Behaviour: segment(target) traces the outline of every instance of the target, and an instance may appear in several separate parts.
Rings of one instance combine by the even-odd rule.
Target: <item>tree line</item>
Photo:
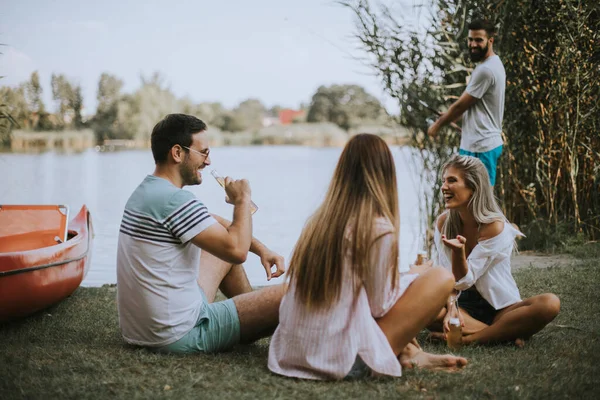
[[[123,93],[124,82],[113,74],[103,73],[99,79],[97,89],[97,108],[94,114],[86,117],[83,113],[84,107],[81,86],[72,82],[62,74],[51,74],[51,88],[55,111],[50,111],[43,101],[43,90],[38,72],[32,72],[30,79],[15,87],[0,86],[1,110],[13,119],[0,119],[0,145],[10,145],[10,132],[16,128],[32,131],[51,131],[90,128],[94,131],[98,144],[108,139],[129,139],[144,142],[148,140],[154,124],[168,113],[179,112],[195,115],[204,120],[211,128],[227,132],[255,131],[263,127],[265,117],[276,118],[283,107],[277,106],[267,108],[259,99],[251,98],[243,101],[232,109],[228,109],[218,102],[206,102],[196,103],[187,97],[179,98],[169,88],[161,74],[156,73],[148,77],[141,76],[139,88],[132,93]],[[379,100],[357,85],[319,86],[308,105],[300,105],[305,114],[295,122],[332,122],[346,130],[365,123],[382,124],[390,119]]]

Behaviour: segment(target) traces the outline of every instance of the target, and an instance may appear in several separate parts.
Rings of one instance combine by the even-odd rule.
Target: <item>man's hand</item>
[[[454,239],[447,239],[445,235],[442,235],[442,240],[445,246],[449,247],[452,251],[460,251],[464,250],[464,247],[466,242],[466,238],[460,235],[459,235]]]
[[[430,125],[427,131],[427,134],[432,137],[438,136],[437,135],[437,134],[440,128],[440,126],[438,122],[439,120]]]
[[[226,198],[226,202],[233,205],[239,204],[243,204],[245,202],[249,202],[251,198],[251,191],[249,183],[246,179],[234,180],[230,177],[226,177],[224,181],[225,183]]]
[[[261,262],[265,269],[267,276],[267,280],[269,281],[273,278],[279,277],[285,273],[285,269],[284,258],[280,255],[266,248],[260,255]],[[275,264],[276,270],[273,274],[272,269]]]

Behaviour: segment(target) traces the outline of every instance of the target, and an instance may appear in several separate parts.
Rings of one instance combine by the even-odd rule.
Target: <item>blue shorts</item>
[[[175,342],[156,349],[158,352],[175,353],[183,354],[200,352],[207,353],[214,353],[230,349],[240,342],[240,323],[238,314],[233,299],[228,299],[220,302],[208,303],[205,293],[200,289],[203,300],[203,305],[195,326],[181,338]]]
[[[472,152],[461,149],[459,149],[459,155],[465,155],[475,157],[481,160],[485,166],[488,172],[491,186],[495,186],[497,163],[499,158],[502,153],[502,145],[486,152]]]

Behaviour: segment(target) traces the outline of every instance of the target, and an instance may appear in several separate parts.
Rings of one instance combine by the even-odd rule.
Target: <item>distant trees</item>
[[[4,111],[12,117],[14,123],[9,123],[9,121],[3,121],[2,138],[0,141],[5,144],[9,142],[10,132],[15,124],[24,129],[39,130],[44,130],[53,129],[55,125],[46,109],[42,99],[43,91],[40,81],[38,72],[34,71],[28,81],[22,83],[15,88],[7,87],[0,87],[0,97],[3,105]]]
[[[247,99],[239,104],[232,112],[226,115],[221,130],[232,132],[248,130],[255,130],[261,128],[263,123],[263,119],[266,112],[267,111],[264,105],[257,99]]]
[[[291,111],[279,105],[268,108],[258,99],[250,98],[242,101],[234,108],[228,109],[218,102],[208,102],[194,103],[189,97],[179,98],[171,91],[164,76],[157,72],[149,76],[141,76],[139,88],[131,93],[123,93],[124,82],[115,75],[105,72],[99,77],[96,96],[97,104],[96,114],[84,116],[82,88],[62,74],[51,74],[51,84],[52,98],[55,102],[54,113],[49,112],[43,101],[43,90],[37,70],[29,80],[16,87],[0,87],[0,108],[12,116],[23,130],[47,130],[78,129],[87,126],[92,128],[98,143],[111,139],[125,139],[136,140],[139,144],[148,143],[155,123],[169,113],[181,112],[198,116],[212,128],[227,132],[256,132],[263,127],[266,117],[278,118],[281,111]],[[364,123],[380,123],[387,119],[387,113],[377,99],[357,85],[334,85],[318,88],[309,105],[301,104],[300,109],[304,112],[291,122],[332,122],[347,130]],[[0,145],[9,143],[11,126],[5,119],[0,119]]]
[[[159,73],[154,73],[150,78],[141,76],[141,85],[139,89],[132,94],[123,96],[118,104],[117,127],[121,133],[121,138],[134,139],[141,141],[149,141],[152,130],[155,124],[167,114],[175,112],[182,112],[182,105],[180,100],[173,94],[168,86],[165,82],[165,78]]]
[[[307,122],[332,122],[344,129],[348,130],[361,122],[368,121],[379,121],[386,116],[386,112],[377,98],[367,93],[362,87],[355,85],[333,85],[328,87],[324,86],[319,87],[317,91],[312,98],[307,117]]]
[[[57,103],[58,107],[58,111],[57,116],[59,117],[58,122],[59,126],[63,128],[67,126],[70,126],[76,129],[83,127],[82,108],[83,110],[83,98],[80,85],[71,82],[62,74],[52,74],[51,79],[51,83],[53,98]]]
[[[105,72],[101,74],[98,84],[97,97],[97,111],[92,121],[92,125],[98,142],[108,139],[115,139],[120,136],[117,123],[119,102],[121,99],[121,90],[124,82],[115,76]]]

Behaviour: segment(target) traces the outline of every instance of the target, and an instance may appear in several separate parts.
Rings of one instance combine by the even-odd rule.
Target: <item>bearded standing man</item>
[[[442,127],[458,119],[462,116],[463,120],[459,154],[477,157],[482,161],[488,171],[491,185],[495,185],[497,163],[502,151],[503,142],[502,137],[502,124],[504,109],[506,78],[505,70],[499,56],[494,53],[493,48],[495,29],[493,24],[485,20],[474,20],[468,26],[468,40],[469,54],[472,61],[478,64],[474,70],[466,89],[460,97],[428,130],[429,136],[435,136]]]

